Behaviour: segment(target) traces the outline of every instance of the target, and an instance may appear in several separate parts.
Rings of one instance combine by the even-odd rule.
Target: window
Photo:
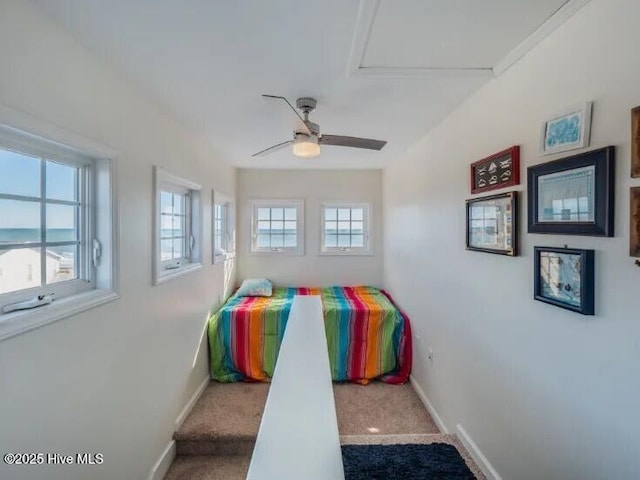
[[[304,204],[302,200],[260,200],[253,202],[252,227],[252,238],[251,251],[255,253],[280,254],[287,253],[297,255],[304,255]]]
[[[166,269],[170,266],[178,266],[189,259],[189,243],[192,237],[189,226],[190,211],[189,213],[190,195],[189,190],[185,189],[177,192],[165,190],[161,190],[160,195],[161,210],[160,208],[161,224],[160,238],[161,248],[161,264]]]
[[[0,127],[0,242],[0,339],[17,334],[95,306],[118,297],[114,290],[115,252],[115,238],[113,234],[115,219],[110,160],[79,152],[69,147],[5,126]],[[40,296],[54,299],[53,303],[42,302],[37,311],[25,309]]]
[[[0,218],[0,261],[10,274],[0,284],[0,295],[28,289],[41,290],[55,283],[70,282],[63,288],[71,293],[92,288],[93,277],[85,264],[88,257],[88,239],[91,235],[87,219],[88,191],[90,187],[89,171],[92,164],[60,160],[54,161],[43,156],[35,156],[2,148],[0,152],[0,211],[4,213]]]
[[[345,255],[371,254],[370,239],[370,223],[369,218],[370,208],[369,204],[324,203],[322,207],[322,239],[321,254],[341,254]]]
[[[234,204],[230,197],[218,192],[213,192],[213,262],[218,263],[234,256],[235,254],[235,213]]]
[[[199,238],[200,228],[199,222],[200,216],[200,186],[194,183],[171,174],[155,166],[155,191],[156,195],[155,220],[154,279],[154,284],[159,284],[177,276],[193,271],[201,266]]]

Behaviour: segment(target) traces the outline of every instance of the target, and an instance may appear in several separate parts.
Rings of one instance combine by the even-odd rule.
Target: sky
[[[0,195],[5,194],[40,197],[40,159],[9,151],[0,149]],[[9,228],[40,228],[40,211],[38,202],[32,202],[4,199],[0,197],[0,229]],[[46,168],[47,186],[47,198],[63,200],[75,200],[75,179],[77,170],[75,168],[47,161]],[[47,223],[49,228],[74,228],[74,207],[62,205],[47,205]]]

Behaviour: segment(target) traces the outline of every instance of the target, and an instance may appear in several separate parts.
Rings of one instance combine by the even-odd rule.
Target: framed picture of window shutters
[[[614,157],[615,149],[610,146],[554,161],[530,167],[527,174],[528,188],[528,233],[564,234],[613,237],[614,233]]]
[[[473,163],[470,167],[471,193],[473,194],[518,185],[520,182],[520,146],[514,146]]]
[[[500,194],[466,200],[466,249],[470,250],[512,256],[518,255],[518,244],[517,240],[518,226],[517,218],[518,212],[518,192],[514,191]]]

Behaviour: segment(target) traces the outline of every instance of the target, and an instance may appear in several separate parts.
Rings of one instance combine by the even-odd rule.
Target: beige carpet
[[[378,382],[374,382],[368,385],[348,384],[334,384],[334,394],[340,435],[403,434],[440,433],[410,384],[400,385],[391,385]],[[269,387],[268,383],[240,383],[226,384],[212,383],[205,391],[181,427],[174,435],[175,440],[190,441],[205,440],[219,437],[234,438],[256,438]]]
[[[238,456],[193,456],[187,455],[185,456],[178,456],[173,463],[164,480],[246,480],[250,459],[250,455]]]
[[[367,385],[362,385],[346,383],[342,384],[334,384],[334,391],[339,431],[341,435],[377,435],[400,434],[418,434],[439,433],[438,429],[410,384],[400,385],[391,385],[379,382],[374,382]]]
[[[175,440],[195,440],[223,436],[256,437],[270,384],[264,383],[239,383],[223,384],[212,382],[202,395],[181,427],[174,435]]]
[[[174,435],[178,455],[164,480],[245,480],[252,452],[270,385],[265,383],[246,383],[224,384],[212,382],[198,401],[180,429]],[[429,443],[433,442],[450,443],[456,447],[479,480],[485,479],[455,436],[440,434],[436,426],[413,389],[409,384],[399,386],[374,382],[365,386],[354,384],[334,384],[334,392],[341,444],[391,443]]]
[[[181,427],[174,435],[177,455],[250,455],[253,450],[270,384],[263,383],[244,383],[222,384],[212,382],[202,395]]]

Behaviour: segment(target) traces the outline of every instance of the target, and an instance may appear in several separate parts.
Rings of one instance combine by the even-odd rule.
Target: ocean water
[[[40,239],[41,230],[33,228],[0,228],[0,245],[11,243],[40,242],[41,238]],[[54,229],[47,229],[46,236],[47,242],[76,241],[74,229]]]
[[[12,243],[29,243],[40,242],[40,229],[10,228],[0,228],[0,245]],[[325,230],[327,246],[349,246],[349,230],[341,230],[328,229]],[[47,229],[46,240],[50,242],[76,241],[74,229]],[[271,243],[281,243],[285,246],[292,246],[296,244],[297,240],[297,234],[296,230],[285,229],[277,233],[271,232]],[[258,238],[260,246],[268,246],[270,243],[270,230],[259,230],[258,234]],[[353,246],[362,246],[363,242],[363,235],[352,235],[351,241]],[[170,237],[174,235],[180,235],[180,230],[162,229],[162,237]],[[163,251],[169,245],[171,241],[163,242]],[[167,251],[171,251],[170,246]]]

